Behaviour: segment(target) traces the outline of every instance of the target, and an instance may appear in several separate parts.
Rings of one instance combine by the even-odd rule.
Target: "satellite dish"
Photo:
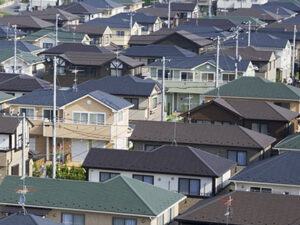
[[[292,84],[293,83],[293,79],[292,78],[288,78],[287,81],[288,84]]]

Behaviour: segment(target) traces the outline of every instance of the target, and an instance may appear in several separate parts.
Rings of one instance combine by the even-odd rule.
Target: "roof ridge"
[[[134,193],[145,205],[155,216],[156,214],[155,210],[153,210],[153,209],[144,199],[131,184],[127,181],[125,177],[120,175],[120,176],[125,183],[129,186]],[[144,183],[146,184],[144,185],[152,185],[150,184]],[[133,179],[132,177],[131,179]],[[142,182],[141,180],[140,182]]]
[[[260,145],[262,144],[260,144],[254,139],[253,138],[248,132],[245,131],[247,130],[251,130],[241,126],[236,126],[240,128],[239,129],[243,131],[250,139],[260,147],[264,147],[263,148],[265,147]],[[251,131],[253,131],[252,129]]]

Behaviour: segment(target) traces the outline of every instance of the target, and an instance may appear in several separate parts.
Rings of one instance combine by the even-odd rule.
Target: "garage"
[[[75,162],[83,162],[85,158],[88,153],[89,149],[89,144],[88,140],[72,139],[72,144],[71,153],[72,161]]]

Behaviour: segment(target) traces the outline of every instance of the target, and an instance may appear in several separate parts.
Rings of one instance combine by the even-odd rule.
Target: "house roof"
[[[225,203],[229,201],[229,196],[233,201],[231,206],[232,212],[229,218],[228,224],[237,224],[241,225],[258,224],[278,225],[287,224],[299,224],[300,196],[283,195],[266,193],[242,192],[235,191],[224,195],[220,195],[212,198],[201,201],[174,219],[178,221],[190,224],[217,224],[221,225],[226,224],[226,218],[224,215],[226,212],[226,207]]]
[[[108,27],[107,25],[94,25],[83,24],[79,25],[75,27],[75,31],[79,33],[82,33],[90,35],[97,35],[102,36]]]
[[[221,38],[227,38],[233,35],[232,34],[231,32],[225,31],[220,28],[213,26],[199,26],[187,25],[183,25],[175,28],[173,29],[177,31],[182,30],[183,30],[193,34],[198,35],[202,37],[209,38],[214,38],[218,36]]]
[[[36,46],[26,42],[22,40],[18,40],[17,43],[17,49],[22,51],[25,52],[33,52],[38,51],[42,48],[40,48]],[[12,40],[0,40],[0,49],[14,49],[14,41]]]
[[[229,19],[223,18],[225,19],[214,19],[214,17],[210,18],[193,19],[189,19],[183,23],[185,24],[183,25],[202,26],[214,26],[222,29],[228,31],[234,28],[238,25],[238,23]]]
[[[235,125],[222,126],[222,125],[180,123],[153,121],[136,121],[134,130],[130,138],[133,141],[172,143],[174,139],[174,130],[176,125],[176,142],[179,144],[183,144],[190,145],[188,144],[203,145],[211,145],[239,147],[254,148],[265,148],[275,142],[276,139],[267,135],[239,126]]]
[[[300,133],[296,133],[291,135],[290,135],[285,138],[278,143],[273,147],[274,149],[283,150],[293,150],[297,151],[300,150]]]
[[[31,207],[54,208],[73,210],[88,211],[103,213],[130,215],[137,215],[147,217],[156,216],[171,206],[186,198],[181,194],[165,190],[143,182],[134,179],[121,176],[117,176],[105,182],[95,182],[68,180],[26,177],[26,187],[35,190],[26,194],[26,205]],[[4,205],[18,205],[19,198],[19,194],[15,192],[16,188],[20,187],[21,182],[19,176],[6,176],[3,180],[0,186],[0,203]]]
[[[84,38],[85,34],[69,31],[61,28],[59,28],[57,34],[58,42],[82,42]],[[32,33],[28,35],[23,39],[21,40],[26,41],[36,41],[41,38],[45,36],[51,37],[54,39],[55,39],[56,33],[55,28],[50,28],[46,29],[42,29],[36,32]]]
[[[0,24],[7,25],[9,25],[16,24],[19,29],[41,29],[50,27],[54,26],[53,24],[36,17],[29,15],[5,15],[1,18],[0,19]]]
[[[19,50],[17,50],[17,58],[18,58],[31,65],[32,64],[40,63],[44,61],[44,59],[30,52],[26,52]],[[14,57],[14,50],[12,49],[1,49],[0,54],[0,62],[3,62],[13,57]]]
[[[93,6],[91,7],[106,9],[110,9],[122,7],[124,6],[114,1],[108,0],[84,0],[83,2],[87,4]]]
[[[244,76],[232,81],[219,87],[219,91],[216,89],[214,89],[205,93],[204,96],[213,96],[228,97],[239,98],[260,99],[285,100],[300,101],[300,89],[296,87],[282,83],[278,83],[272,82],[260,77],[248,77]]]
[[[13,134],[16,130],[18,126],[22,120],[22,117],[11,116],[9,115],[2,115],[4,114],[0,115],[0,134]]]
[[[56,94],[57,94],[57,107],[63,107],[63,106],[87,95],[92,97],[114,110],[118,111],[122,109],[130,107],[132,104],[127,101],[123,99],[98,90],[89,92],[81,90],[80,89],[76,91],[71,89],[67,90],[58,90]],[[20,105],[49,106],[53,105],[53,90],[47,89],[38,89],[14,100],[10,101],[10,104]]]
[[[157,20],[159,18],[158,16],[154,16],[147,14],[139,12],[135,12],[132,17],[133,23],[144,24],[154,24]],[[120,20],[124,20],[125,19],[126,21],[130,21],[130,14],[126,13],[120,13],[110,17],[112,18],[116,18]]]
[[[255,163],[245,168],[240,172],[230,179],[233,181],[240,182],[268,183],[272,184],[287,185],[300,185],[299,173],[300,169],[300,152],[286,152],[281,154]]]
[[[90,26],[94,25],[99,26],[108,26],[112,29],[130,29],[130,19],[128,18],[108,17],[110,18],[96,18],[85,23],[84,24],[84,25],[88,25]]]
[[[0,90],[3,91],[15,91],[26,92],[30,92],[37,89],[47,89],[52,87],[52,85],[47,81],[34,77],[24,74],[4,73],[0,73]]]
[[[104,149],[91,149],[83,162],[83,168],[94,168],[112,170],[132,171],[139,172],[157,173],[164,174],[171,174],[195,176],[219,177],[221,176],[236,165],[236,163],[232,161],[207,152],[202,150],[186,146],[172,146],[166,145],[149,152],[139,151],[110,150]]]
[[[178,2],[172,2],[171,5],[171,11],[180,11],[178,12],[186,11],[193,12],[194,10],[197,6],[197,4],[195,3]],[[168,4],[161,3],[157,3],[152,6],[154,8],[168,8]]]
[[[144,14],[160,17],[161,19],[165,19],[168,18],[168,8],[154,8],[146,7],[148,8],[144,7],[146,8],[141,8],[136,11],[140,13],[146,13]],[[174,17],[178,16],[177,12],[175,11],[171,11],[170,16],[171,19],[175,18]]]
[[[259,27],[262,26],[267,25],[267,23],[260,20],[256,18],[249,16],[231,16],[227,14],[226,16],[215,16],[210,19],[228,19],[236,23],[243,24],[245,24],[249,22],[249,21],[251,22],[251,26]]]
[[[123,54],[127,56],[136,57],[161,57],[165,56],[172,57],[181,57],[179,56],[191,57],[196,56],[196,53],[190,51],[182,48],[175,45],[148,45],[144,46],[134,46],[127,49],[123,51]]]
[[[100,12],[101,11],[96,8],[91,6],[92,5],[87,4],[84,2],[73,2],[71,3],[66,5],[62,5],[57,8],[59,8],[69,13],[77,15],[84,15],[99,14]]]
[[[300,12],[300,6],[299,2],[293,1],[289,1],[283,0],[285,1],[272,1],[272,2],[270,1],[265,4],[266,6],[279,7],[283,7],[290,10],[297,12]]]
[[[16,213],[0,219],[0,225],[12,225],[10,224],[19,225],[63,225],[60,223],[58,223],[48,219],[38,216],[30,214],[24,213],[26,214],[19,212],[21,213]]]
[[[241,100],[239,99],[226,99],[218,98],[199,106],[195,108],[190,111],[191,114],[200,110],[211,104],[215,104],[224,108],[228,110],[237,115],[246,119],[260,120],[283,121],[288,122],[300,116],[299,114],[295,112],[266,101]],[[186,116],[187,112],[182,115]]]
[[[104,91],[113,95],[138,96],[151,96],[152,93],[155,87],[156,85],[157,87],[157,82],[151,79],[142,79],[131,75],[127,75],[125,76],[117,77],[109,76],[96,80],[90,80],[80,84],[77,86],[81,89],[90,91],[95,90],[100,90]]]
[[[262,5],[254,5],[256,4],[252,5],[252,8],[263,9],[273,13],[273,14],[283,16],[281,17],[286,17],[295,16],[297,13],[291,10],[281,6]]]
[[[59,17],[59,20],[66,21],[71,21],[79,19],[80,18],[76,15],[70,13],[61,9],[53,7],[51,7],[41,11],[25,12],[21,13],[24,15],[28,15],[33,16],[39,18],[43,20],[50,21],[54,21],[56,20],[56,16],[58,13]]]
[[[14,37],[14,28],[2,25],[0,25],[0,37],[1,39],[12,38]],[[17,37],[23,36],[26,34],[18,29],[16,35],[17,35]]]
[[[0,103],[2,103],[10,100],[14,98],[15,97],[9,94],[7,94],[5,93],[0,91]]]
[[[276,14],[264,9],[254,8],[240,8],[236,10],[231,12],[230,13],[231,16],[250,16],[258,19],[264,21],[275,21],[279,20],[283,18],[282,16]]]

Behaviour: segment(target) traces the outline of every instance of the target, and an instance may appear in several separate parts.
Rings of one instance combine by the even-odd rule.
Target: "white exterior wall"
[[[34,75],[32,71],[32,65],[30,65],[26,63],[22,60],[18,58],[17,59],[17,68],[20,67],[17,70],[17,73],[21,73],[26,74],[32,76]],[[13,71],[14,63],[14,57],[11,58],[0,64],[2,64],[3,65],[5,72],[10,73],[14,72]],[[44,70],[44,66],[42,62],[37,64],[37,74],[39,74],[43,72]]]
[[[251,8],[252,6],[252,4],[257,4],[261,5],[266,3],[269,1],[267,0],[218,0],[217,3],[217,8],[220,9],[227,9],[231,8],[235,9],[240,8]]]
[[[1,150],[5,150],[9,148],[9,135],[0,134],[0,150],[3,149]]]
[[[201,179],[200,186],[201,184],[200,191],[200,195],[208,195],[212,194],[212,178],[206,177],[187,176],[175,175],[157,174],[149,173],[129,172],[125,171],[109,170],[89,169],[89,181],[94,182],[99,182],[99,173],[102,172],[106,172],[119,173],[124,176],[132,178],[134,173],[135,174],[146,175],[153,176],[154,178],[154,186],[162,188],[168,190],[178,192],[179,184],[179,178]]]
[[[260,183],[262,184],[254,183],[236,183],[235,188],[238,191],[250,191],[250,187],[270,188],[272,189],[272,193],[275,194],[284,194],[284,192],[289,192],[290,195],[300,195],[300,186],[292,186],[278,185],[266,184]]]

